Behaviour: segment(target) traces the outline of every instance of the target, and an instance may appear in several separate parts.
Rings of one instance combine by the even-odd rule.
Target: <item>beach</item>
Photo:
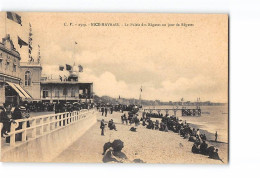
[[[193,143],[188,141],[187,139],[183,139],[180,135],[171,131],[167,132],[163,132],[156,130],[147,129],[141,125],[137,126],[137,132],[130,131],[130,127],[134,127],[134,124],[130,125],[121,124],[121,118],[122,113],[116,112],[112,114],[109,113],[107,117],[101,116],[101,112],[97,114],[97,123],[95,124],[76,141],[51,162],[72,162],[103,163],[102,159],[103,145],[107,142],[112,142],[116,139],[121,139],[124,143],[124,147],[121,151],[129,158],[123,163],[134,163],[134,159],[139,159],[146,163],[171,163],[182,164],[186,163],[191,164],[223,164],[221,161],[208,158],[208,156],[197,154],[193,154],[191,150]],[[219,149],[219,156],[226,165],[228,162],[228,143],[222,143],[210,142],[208,146],[213,145]],[[101,118],[107,122],[112,118],[116,124],[117,130],[118,131],[110,130],[106,127],[105,132],[105,136],[101,136],[100,123]]]

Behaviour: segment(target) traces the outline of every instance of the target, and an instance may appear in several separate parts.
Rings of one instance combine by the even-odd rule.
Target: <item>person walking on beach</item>
[[[104,107],[101,107],[102,117],[104,113]]]
[[[105,107],[105,117],[107,117],[107,113],[108,111],[107,107]]]
[[[218,134],[216,130],[215,137],[215,142],[217,142]]]
[[[104,136],[104,132],[105,126],[106,125],[103,118],[100,125],[101,133],[101,135]]]

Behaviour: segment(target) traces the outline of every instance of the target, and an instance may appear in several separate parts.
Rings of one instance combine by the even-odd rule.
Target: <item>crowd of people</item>
[[[221,160],[218,154],[218,149],[213,146],[208,147],[206,134],[202,134],[200,133],[200,129],[196,129],[189,126],[189,125],[186,121],[182,121],[177,117],[165,115],[164,118],[163,116],[160,123],[159,120],[154,121],[144,113],[142,119],[141,117],[142,125],[149,129],[163,131],[165,132],[172,131],[179,134],[180,136],[189,141],[194,143],[191,150],[193,153],[207,155],[211,158],[214,159]],[[217,139],[217,133],[216,131],[215,138],[215,142]]]
[[[8,138],[5,137],[8,136],[8,132],[10,132],[10,128],[12,123],[17,124],[17,128],[15,129],[18,130],[22,129],[22,123],[17,123],[16,120],[30,117],[29,111],[23,106],[15,105],[11,106],[13,105],[5,103],[1,106],[0,107],[0,123],[2,123],[1,137],[3,138],[6,138],[6,142],[9,143],[10,141],[10,137],[6,137]],[[22,134],[20,133],[18,134],[16,134],[15,139],[17,141],[21,141]],[[27,123],[27,127],[30,127],[30,125],[28,121]]]
[[[185,121],[180,120],[178,117],[166,115],[162,117],[160,122],[158,118],[154,121],[153,121],[150,114],[144,112],[141,118],[139,120],[138,115],[138,114],[132,111],[129,111],[127,116],[125,112],[121,117],[122,124],[128,125],[135,124],[135,126],[141,125],[146,127],[148,129],[153,130],[157,130],[165,132],[167,132],[171,131],[177,133],[182,137],[187,140],[194,143],[192,147],[191,152],[198,154],[207,155],[211,158],[214,159],[221,160],[218,154],[218,149],[213,146],[208,146],[207,142],[207,138],[206,134],[204,134],[200,133],[200,129],[196,129],[189,126],[189,124]],[[112,119],[109,122],[108,126],[110,130],[116,129],[115,124]],[[136,128],[131,127],[130,131],[136,132]],[[215,142],[217,139],[217,133],[216,131],[215,138]],[[114,128],[109,127],[114,125]],[[104,126],[106,125],[102,124],[100,125]],[[102,131],[101,135],[104,134]]]

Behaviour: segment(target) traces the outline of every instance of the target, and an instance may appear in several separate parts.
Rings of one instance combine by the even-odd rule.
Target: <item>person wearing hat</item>
[[[8,104],[4,103],[3,106],[0,107],[0,121],[3,125],[1,132],[1,137],[3,137],[4,139],[5,135],[9,135],[7,134],[10,130],[10,126],[11,122],[10,118],[8,114],[9,109],[10,111],[10,106]]]
[[[24,118],[22,117],[22,113],[18,105],[16,105],[12,113],[12,118],[14,121],[20,119]],[[17,141],[21,141],[22,139],[22,133],[19,133],[15,135],[15,140]],[[15,129],[18,130],[22,129],[22,122],[19,122],[18,127]]]
[[[4,107],[1,112],[0,114],[0,118],[3,124],[3,128],[1,132],[1,137],[5,138],[6,137],[6,143],[10,143],[10,137],[9,137],[4,136],[9,134],[7,133],[10,132],[11,123],[16,124],[14,120],[11,119],[11,105],[6,103],[4,103]]]

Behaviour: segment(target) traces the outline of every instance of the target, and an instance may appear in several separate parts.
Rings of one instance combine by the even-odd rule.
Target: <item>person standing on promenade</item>
[[[0,106],[0,123],[2,123],[1,134],[1,138],[2,136],[4,139],[4,135],[8,135],[7,132],[9,131],[10,127],[9,125],[10,119],[8,118],[5,106]]]
[[[215,137],[215,142],[217,142],[218,134],[216,130]]]
[[[104,136],[104,132],[105,126],[106,125],[103,118],[100,125],[101,133],[101,135]]]

